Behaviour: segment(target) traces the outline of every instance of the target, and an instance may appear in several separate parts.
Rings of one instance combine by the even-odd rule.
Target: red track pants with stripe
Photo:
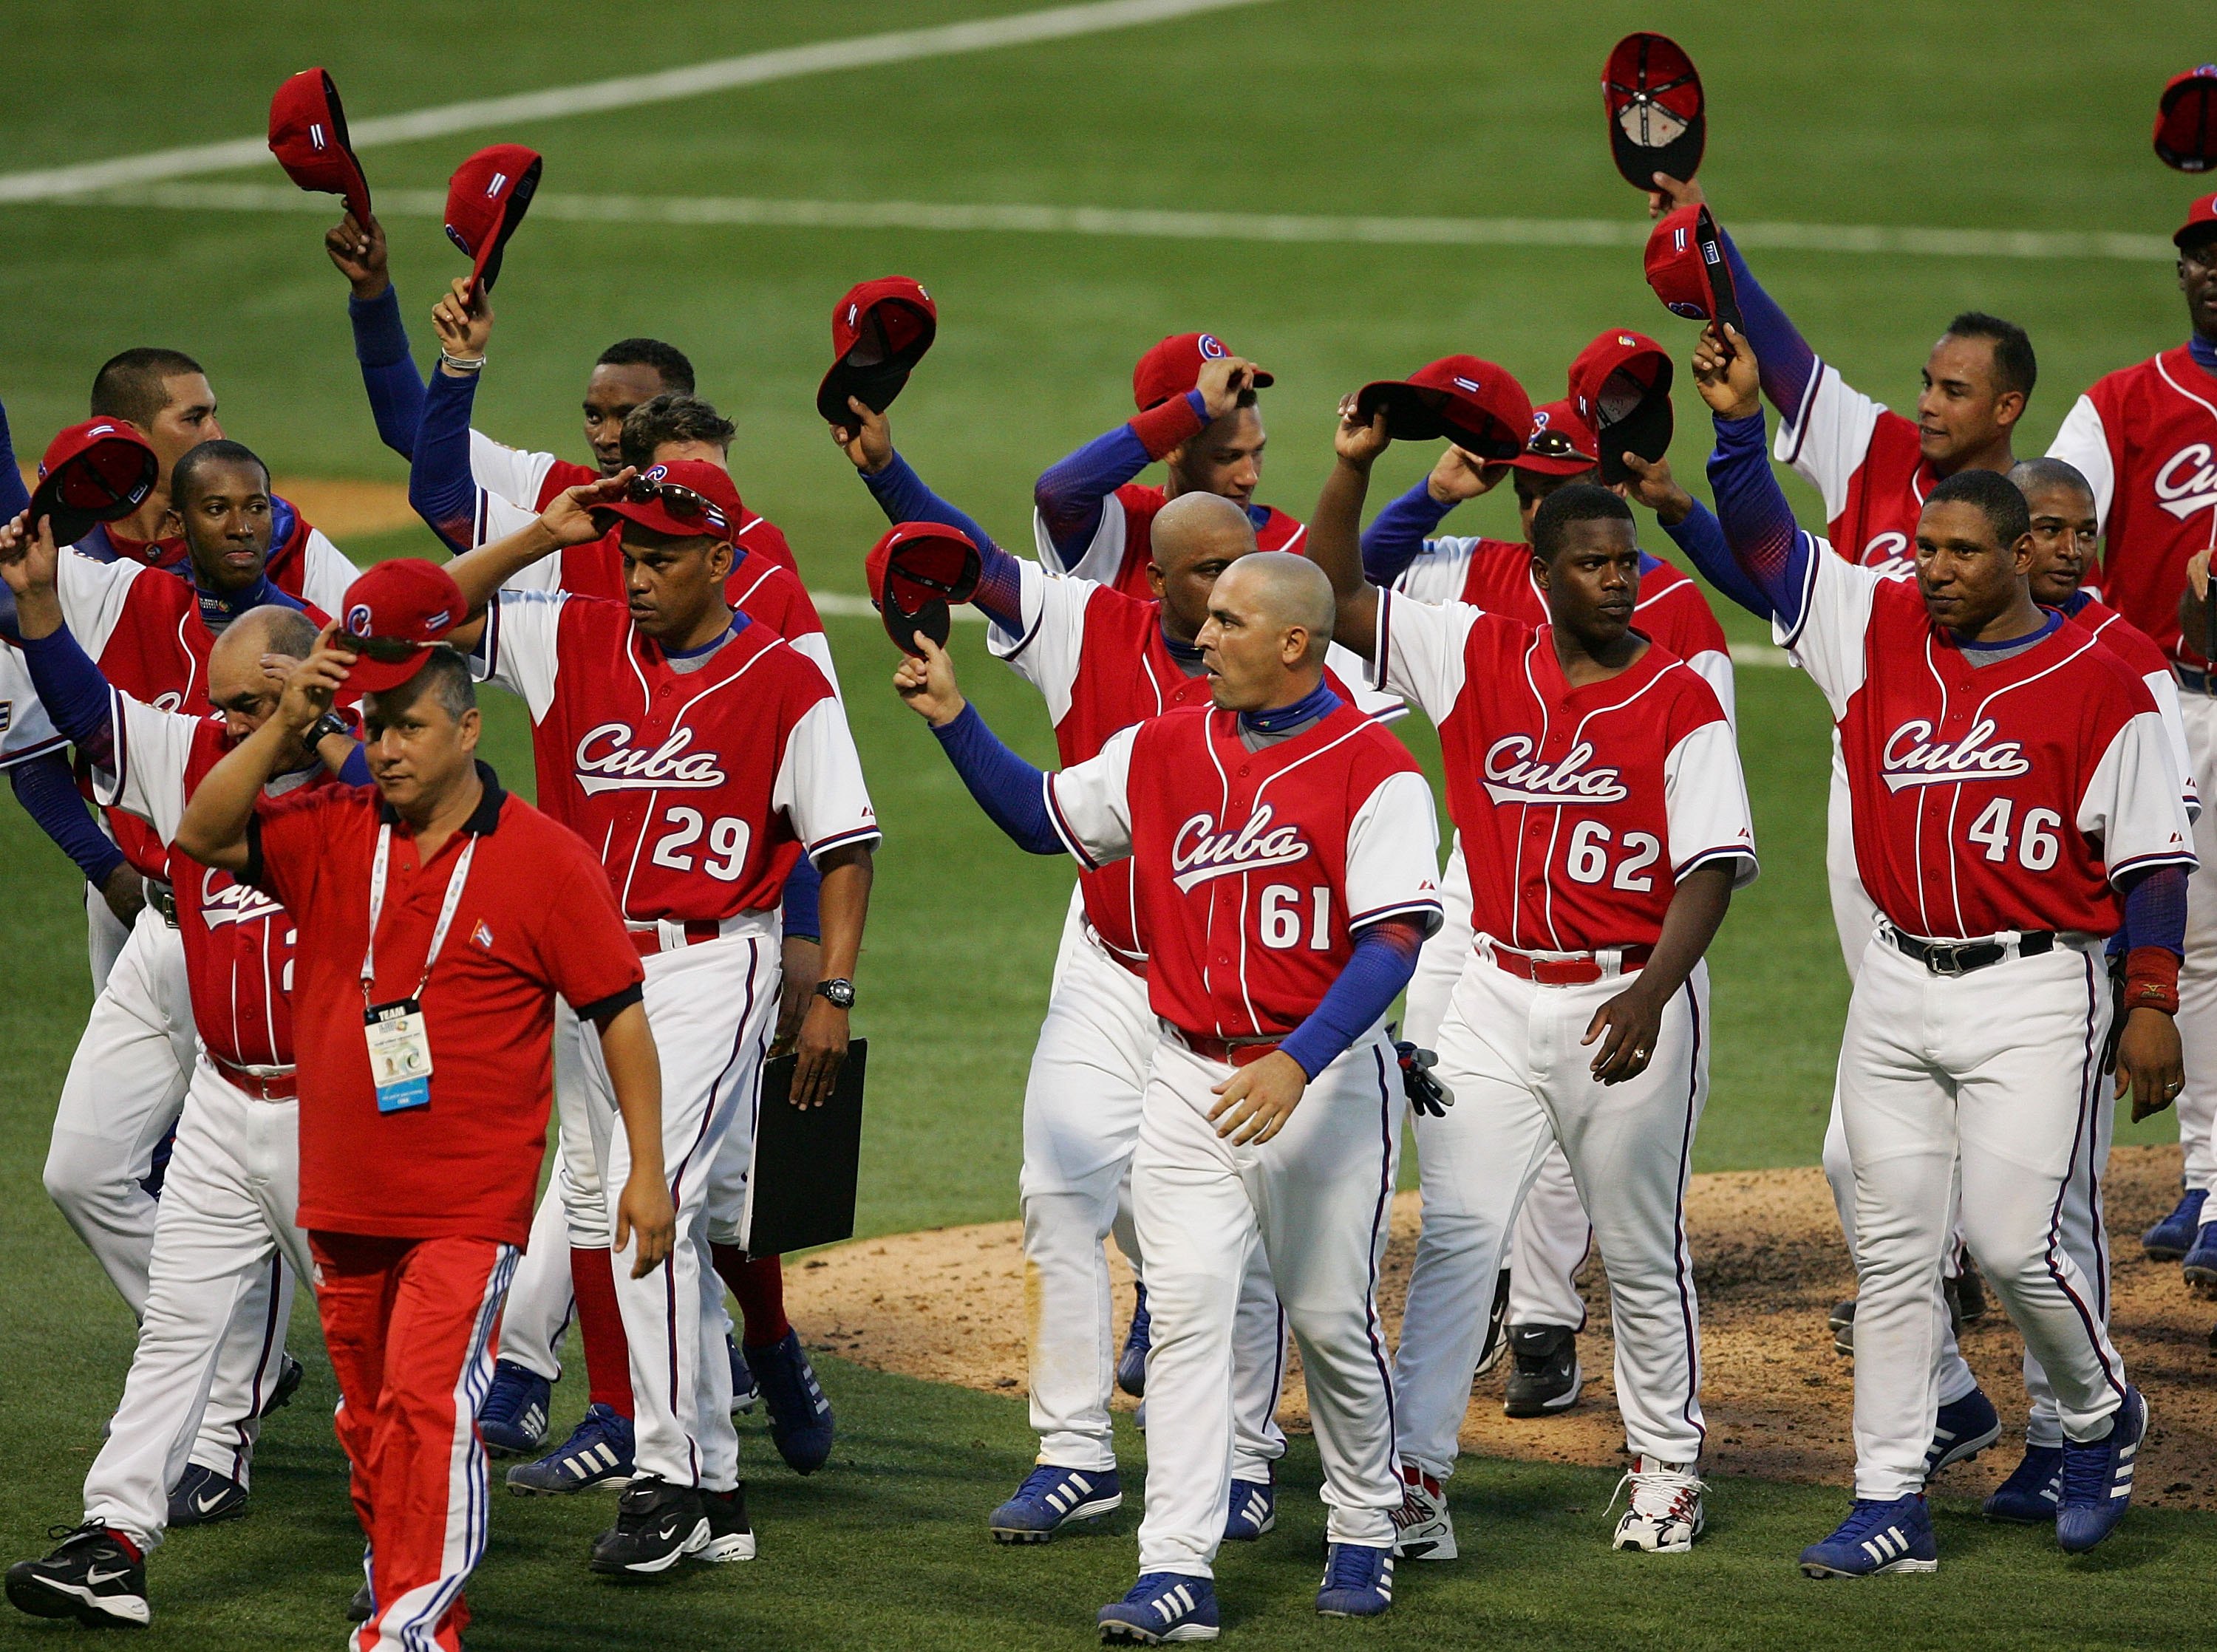
[[[312,1231],[318,1311],[342,1398],[335,1428],[350,1464],[351,1497],[367,1541],[374,1612],[353,1642],[358,1652],[430,1646],[457,1652],[469,1617],[462,1587],[485,1547],[489,1476],[475,1415],[491,1377],[493,1341],[517,1253],[514,1247],[478,1237],[395,1238]]]

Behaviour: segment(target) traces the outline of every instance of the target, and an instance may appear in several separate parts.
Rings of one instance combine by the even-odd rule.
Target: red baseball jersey
[[[1550,622],[1546,599],[1533,568],[1531,546],[1482,537],[1445,536],[1426,539],[1423,551],[1396,582],[1396,589],[1417,601],[1432,603],[1458,601],[1537,627]],[[1642,552],[1640,582],[1634,610],[1634,628],[1698,672],[1716,693],[1729,721],[1735,712],[1735,687],[1727,639],[1696,583],[1672,565]]]
[[[1827,539],[1837,553],[1861,565],[1880,567],[1914,560],[1916,527],[1925,499],[1940,478],[1922,455],[1917,424],[1844,384],[1831,365],[1819,360],[1800,407],[1780,423],[1773,453],[1819,490],[1828,521]]]
[[[1312,1011],[1343,968],[1360,929],[1392,915],[1417,917],[1430,932],[1441,922],[1436,829],[1429,788],[1412,758],[1396,739],[1344,704],[1307,730],[1252,752],[1242,743],[1236,714],[1202,706],[1183,706],[1115,734],[1096,757],[1047,777],[1047,803],[1066,847],[1089,869],[1129,858],[1140,932],[1149,941],[1149,1002],[1157,1014],[1189,1034],[1229,1038],[1288,1034]]]
[[[576,831],[601,858],[627,921],[713,921],[776,907],[795,859],[880,836],[842,706],[821,671],[763,626],[735,614],[733,636],[689,669],[635,630],[623,605],[567,593],[503,590],[490,608],[479,650],[482,675],[522,696],[532,714],[540,807]]]
[[[1085,578],[1143,601],[1152,598],[1146,571],[1152,557],[1152,523],[1170,497],[1163,488],[1134,483],[1123,485],[1102,502],[1102,515],[1092,539],[1076,556],[1067,559],[1066,574]],[[1255,521],[1257,549],[1306,553],[1306,525],[1272,507],[1249,507],[1249,515]],[[1041,558],[1049,566],[1064,567],[1065,558],[1053,546],[1043,520],[1034,512],[1034,525]]]
[[[125,561],[102,562],[73,552],[64,552],[57,568],[57,585],[66,625],[112,687],[158,711],[200,715],[210,709],[207,662],[216,636],[205,621],[197,590],[177,574]],[[155,879],[169,878],[167,844],[128,811],[107,816],[110,833],[135,871]],[[327,621],[326,613],[312,604],[306,610],[318,628]]]
[[[1082,577],[1050,576],[1036,563],[1019,561],[1023,632],[1014,635],[990,627],[987,647],[1042,693],[1054,729],[1060,762],[1067,768],[1097,755],[1112,736],[1127,728],[1181,706],[1209,703],[1207,678],[1183,670],[1163,637],[1158,601],[1136,598]],[[1134,965],[1145,962],[1146,952],[1135,925],[1133,862],[1121,860],[1080,873],[1079,886],[1088,922],[1102,944]],[[1374,720],[1389,721],[1406,711],[1397,699],[1349,687],[1363,681],[1360,660],[1335,646],[1327,657],[1326,681],[1340,697]]]
[[[1473,890],[1474,929],[1519,950],[1572,953],[1654,944],[1679,879],[1702,865],[1732,860],[1737,886],[1757,874],[1751,820],[1731,724],[1706,681],[1654,642],[1624,672],[1601,682],[1572,687],[1563,676],[1549,627],[1535,627],[1463,603],[1426,604],[1391,591],[1380,593],[1374,680],[1410,696],[1439,727],[1450,814],[1461,835]]]
[[[290,1069],[294,1062],[291,1002],[295,935],[293,921],[273,896],[179,854],[170,860],[196,1032],[205,1049],[219,1062],[251,1069]],[[158,710],[119,690],[111,692],[114,769],[94,769],[95,795],[102,805],[133,815],[164,846],[172,841],[188,800],[204,777],[232,749],[220,717],[195,717]],[[320,764],[309,771],[276,778],[263,793],[273,799],[334,784]]]
[[[564,490],[602,479],[596,468],[559,459],[551,453],[526,452],[505,447],[472,430],[470,436],[472,476],[481,490],[522,512],[522,517],[479,538],[478,543],[501,537],[541,511]],[[763,558],[798,576],[797,564],[786,537],[768,518],[742,509],[734,539],[740,548]],[[485,519],[485,502],[480,498],[480,526]]]
[[[1859,569],[1822,552],[1810,556],[1800,618],[1781,638],[1826,697],[1837,721],[1852,804],[1857,873],[1876,906],[1899,930],[1929,940],[1980,939],[2010,931],[2113,934],[2122,919],[2113,883],[2126,872],[2160,864],[2195,865],[2171,743],[2145,685],[2085,628],[2062,624],[2028,648],[1980,666],[1930,618],[1911,574]]]
[[[2189,558],[2217,545],[2217,384],[2183,346],[2103,377],[2078,399],[2050,445],[2049,454],[2076,465],[2092,486],[2105,540],[2099,580],[2105,599],[2171,657],[2199,669],[2206,666],[2202,638],[2181,637],[2177,610]]]
[[[2071,621],[2095,636],[2146,686],[2162,719],[2182,783],[2182,797],[2191,819],[2199,815],[2201,804],[2180,705],[2177,681],[2164,652],[2146,634],[2090,593],[2082,590],[2066,613]]]

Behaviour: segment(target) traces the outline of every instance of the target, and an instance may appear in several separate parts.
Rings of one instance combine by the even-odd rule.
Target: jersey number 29
[[[653,863],[681,872],[692,872],[696,860],[692,848],[706,834],[709,854],[701,869],[712,878],[728,882],[738,879],[744,866],[751,832],[746,822],[738,817],[720,817],[709,824],[700,811],[684,806],[670,806],[664,812],[671,828],[655,846],[651,857]]]

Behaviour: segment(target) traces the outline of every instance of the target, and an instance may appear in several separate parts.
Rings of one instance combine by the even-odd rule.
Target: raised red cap
[[[1652,339],[1627,329],[1607,330],[1590,342],[1570,366],[1567,381],[1568,397],[1576,412],[1596,435],[1603,482],[1615,483],[1628,478],[1621,456],[1627,450],[1652,464],[1667,453],[1674,424],[1669,395],[1675,369],[1667,352]]]
[[[2183,249],[2208,239],[2217,224],[2217,194],[2198,198],[2193,204],[2183,224],[2173,235],[2174,243]]]
[[[1714,220],[1704,204],[1691,203],[1677,207],[1657,221],[1646,245],[1644,262],[1647,281],[1665,306],[1682,317],[1699,320],[1721,319],[1737,329],[1741,324],[1730,269]]]
[[[1577,476],[1596,468],[1600,459],[1596,434],[1567,398],[1534,408],[1531,427],[1522,452],[1512,462],[1515,468],[1550,476]]]
[[[421,558],[397,558],[375,564],[349,585],[342,601],[338,645],[353,649],[357,657],[349,669],[349,689],[361,693],[380,693],[413,678],[427,662],[430,653],[467,615],[460,589],[444,568]]]
[[[2217,65],[2204,65],[2172,77],[2160,94],[2153,134],[2154,152],[2167,164],[2183,172],[2200,173],[2217,163]]]
[[[858,284],[841,298],[832,314],[833,365],[818,388],[818,410],[829,424],[845,425],[853,420],[849,398],[858,398],[877,413],[891,404],[936,338],[937,306],[921,284],[905,276],[888,276]]]
[[[1165,337],[1143,354],[1135,366],[1133,380],[1135,404],[1143,412],[1195,389],[1205,363],[1233,353],[1213,335],[1195,331]],[[1252,387],[1260,390],[1275,383],[1273,374],[1257,369],[1252,376]]]
[[[350,146],[343,108],[330,75],[319,67],[297,72],[281,84],[271,102],[268,144],[283,170],[303,189],[341,194],[358,223],[366,225],[371,218],[371,198],[365,175]]]
[[[119,419],[102,416],[65,428],[51,441],[39,467],[39,482],[30,499],[29,512],[33,527],[42,518],[51,518],[56,545],[69,546],[84,537],[96,522],[114,521],[131,515],[143,504],[160,476],[158,459],[138,432]]]
[[[676,460],[647,466],[633,479],[624,499],[596,508],[596,515],[611,525],[616,518],[628,521],[671,537],[707,537],[732,543],[744,516],[740,498],[727,472],[705,460]]]
[[[502,144],[483,149],[466,159],[451,176],[445,213],[445,233],[472,262],[470,292],[490,291],[500,270],[504,247],[522,220],[540,182],[544,162],[539,154],[521,145]]]
[[[1445,438],[1483,459],[1510,461],[1523,452],[1534,415],[1527,391],[1506,369],[1473,356],[1458,354],[1428,364],[1403,381],[1377,381],[1363,386],[1357,395],[1357,416],[1368,421],[1382,408],[1386,412],[1388,434],[1397,440],[1424,441]]]
[[[1643,191],[1654,189],[1653,176],[1658,171],[1683,182],[1692,180],[1703,156],[1706,129],[1703,95],[1699,76],[1689,55],[1674,40],[1656,33],[1635,33],[1621,39],[1612,50],[1604,67],[1602,83],[1614,160],[1622,177]]]
[[[962,531],[935,522],[906,522],[894,526],[867,554],[865,565],[871,598],[878,607],[889,636],[906,652],[921,656],[914,639],[919,632],[943,647],[951,633],[951,604],[968,601],[977,589],[983,559],[974,542]]]

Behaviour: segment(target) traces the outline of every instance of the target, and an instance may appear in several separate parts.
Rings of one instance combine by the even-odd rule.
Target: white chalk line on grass
[[[349,138],[356,151],[457,133],[644,106],[834,71],[868,67],[1109,32],[1220,10],[1269,3],[1272,0],[1096,0],[986,19],[767,50],[679,68],[350,120]],[[0,202],[41,200],[98,188],[242,169],[269,160],[265,138],[257,136],[56,168],[0,175]]]
[[[1410,217],[1263,213],[1026,205],[785,200],[732,196],[652,196],[541,192],[530,208],[534,218],[615,224],[1016,233],[1298,243],[1627,248],[1644,246],[1649,226],[1640,219]],[[2168,262],[2177,254],[2167,237],[2094,232],[1961,230],[1753,221],[1732,226],[1742,247],[1854,256],[1917,256],[2016,260]],[[53,196],[62,205],[337,215],[335,199],[279,184],[157,183]],[[444,213],[443,191],[395,189],[376,194],[380,216],[438,219]]]

